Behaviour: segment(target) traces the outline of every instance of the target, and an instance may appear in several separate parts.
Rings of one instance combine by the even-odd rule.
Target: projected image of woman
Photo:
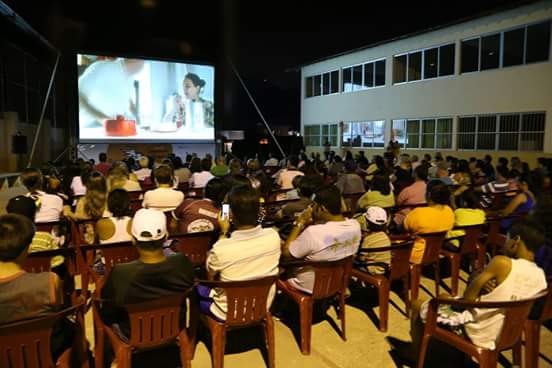
[[[183,82],[183,87],[185,98],[184,108],[185,112],[185,126],[189,128],[210,128],[214,126],[214,107],[213,102],[202,99],[201,95],[205,86],[206,82],[194,73],[189,73],[185,75]]]

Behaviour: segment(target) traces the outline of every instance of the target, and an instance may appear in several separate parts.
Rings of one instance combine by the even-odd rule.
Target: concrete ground
[[[347,341],[343,341],[331,324],[325,321],[314,324],[312,331],[311,352],[309,356],[302,355],[293,333],[288,326],[278,319],[275,323],[276,355],[276,367],[324,368],[373,367],[380,368],[403,367],[399,362],[394,360],[390,345],[385,337],[390,336],[409,341],[409,320],[403,315],[404,305],[397,295],[392,292],[389,313],[389,328],[387,333],[381,333],[365,311],[355,306],[347,305],[346,312]],[[262,345],[262,333],[254,330],[233,333],[227,336],[227,350],[224,359],[225,367],[254,368],[266,366],[261,351],[258,347]],[[132,366],[147,367],[176,367],[178,363],[167,357],[176,355],[174,350],[155,353],[150,353],[146,356],[136,356],[136,363],[143,362]],[[542,327],[540,348],[541,352],[540,367],[552,367],[552,331]],[[203,342],[199,342],[192,364],[193,368],[207,368],[211,366],[211,361],[209,351]],[[377,296],[374,292],[360,292],[353,287],[353,296],[349,304],[355,304],[365,301],[367,306],[377,305]],[[430,298],[429,291],[434,292],[434,282],[423,277],[420,298]],[[454,355],[448,355],[436,366],[451,367],[458,358]],[[93,335],[91,319],[88,314],[87,335],[91,344]],[[503,354],[505,358],[500,366],[509,367],[511,360],[510,352]],[[335,312],[330,308],[329,315],[335,319]],[[377,306],[372,310],[378,315]],[[450,279],[444,279],[448,285]],[[461,283],[462,288],[466,285]],[[339,326],[339,321],[335,320]]]

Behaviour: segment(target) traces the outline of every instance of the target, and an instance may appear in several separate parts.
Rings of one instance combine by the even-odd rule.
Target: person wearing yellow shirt
[[[387,208],[395,206],[395,199],[392,189],[391,191],[390,181],[388,175],[375,175],[371,183],[369,191],[360,197],[357,205],[359,209],[365,210],[369,207],[374,206],[383,208]]]
[[[474,191],[467,191],[462,194],[460,201],[461,207],[454,210],[455,220],[454,227],[459,227],[483,224],[486,220],[486,213],[480,208],[480,204],[477,196]],[[465,230],[453,230],[448,231],[446,239],[458,237],[465,235]],[[459,241],[455,239],[448,241],[445,245],[445,247],[454,247],[452,250],[459,247]]]
[[[428,191],[426,195],[428,206],[416,208],[407,215],[404,222],[404,227],[406,231],[412,234],[423,234],[448,231],[453,228],[455,220],[455,216],[453,211],[449,205],[451,194],[448,187],[440,182],[436,181],[433,183],[428,184]],[[418,264],[422,260],[425,249],[425,240],[422,238],[417,238],[414,243],[411,255],[410,262]]]

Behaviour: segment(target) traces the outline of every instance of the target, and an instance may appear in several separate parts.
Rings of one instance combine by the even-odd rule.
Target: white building
[[[551,40],[552,0],[545,0],[520,7],[382,42],[301,66],[301,126],[308,152],[321,151],[327,139],[336,151],[348,149],[365,151],[368,155],[381,154],[394,133],[406,152],[417,155],[439,151],[459,157],[481,156],[488,153],[494,156],[518,156],[534,165],[537,157],[552,155],[552,83]]]

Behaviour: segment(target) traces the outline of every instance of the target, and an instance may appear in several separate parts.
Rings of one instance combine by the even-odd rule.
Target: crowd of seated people
[[[391,252],[369,252],[370,248],[392,247],[394,235],[409,234],[414,243],[410,258],[412,264],[420,263],[426,248],[422,234],[446,232],[443,249],[457,250],[465,233],[456,227],[485,224],[489,218],[500,218],[500,232],[507,238],[502,255],[493,257],[479,276],[473,275],[464,295],[465,300],[477,300],[492,279],[493,288],[484,300],[509,300],[514,297],[529,297],[546,287],[546,277],[552,277],[551,191],[552,159],[540,159],[534,171],[517,158],[500,158],[495,168],[490,157],[468,160],[425,154],[422,159],[392,150],[369,161],[363,154],[346,153],[344,159],[330,151],[325,161],[318,155],[291,155],[280,162],[271,154],[264,166],[259,159],[240,160],[230,155],[216,158],[187,155],[184,161],[173,154],[157,162],[151,156],[110,162],[105,154],[101,154],[97,166],[83,159],[59,167],[27,168],[21,174],[21,182],[29,192],[9,201],[7,215],[0,218],[0,291],[0,310],[9,311],[25,293],[37,293],[25,311],[2,323],[39,316],[59,309],[63,304],[57,296],[60,284],[54,273],[30,275],[21,268],[27,253],[72,246],[57,234],[34,230],[32,225],[68,219],[72,221],[87,221],[84,237],[89,244],[109,244],[132,241],[138,250],[139,259],[113,267],[101,290],[101,297],[112,301],[111,307],[101,311],[104,323],[115,326],[122,335],[128,337],[130,326],[122,306],[185,291],[194,286],[195,269],[186,256],[168,251],[165,241],[174,233],[214,232],[219,237],[206,256],[205,270],[210,278],[225,281],[249,280],[278,274],[278,263],[291,260],[330,261],[354,257],[354,267],[374,275],[382,275],[389,271]],[[227,309],[224,290],[198,285],[195,289],[200,312],[218,321],[225,321]],[[482,313],[474,317],[477,322],[465,330],[467,338],[483,347],[492,347],[502,321]],[[314,273],[306,267],[289,267],[280,277],[288,287],[312,294]],[[409,354],[415,359],[427,304],[418,303],[412,314],[413,345]],[[57,273],[65,258],[58,256],[51,259],[51,270]],[[526,285],[516,285],[515,274],[528,274]],[[67,344],[65,340],[52,350],[55,358]],[[230,212],[227,217],[220,215],[223,203],[229,204]],[[276,294],[275,285],[269,294],[269,307]],[[36,286],[27,285],[27,280],[36,279]],[[133,200],[142,209],[132,210]],[[94,261],[102,258],[99,250]],[[106,354],[107,363],[113,356]]]

